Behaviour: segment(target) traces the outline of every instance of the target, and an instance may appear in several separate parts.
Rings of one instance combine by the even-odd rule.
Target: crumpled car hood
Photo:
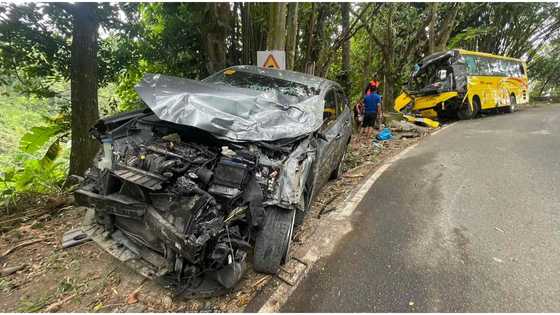
[[[322,124],[323,104],[319,96],[313,96],[301,102],[295,102],[288,97],[275,93],[225,86],[169,76],[154,74],[146,74],[143,79],[135,88],[140,97],[159,119],[174,123],[198,128],[211,133],[218,138],[239,142],[244,141],[273,141],[281,139],[298,137],[318,130]]]

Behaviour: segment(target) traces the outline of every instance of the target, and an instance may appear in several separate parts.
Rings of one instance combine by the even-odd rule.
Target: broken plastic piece
[[[91,238],[79,228],[75,229],[73,229],[66,232],[63,236],[62,242],[62,246],[64,249],[72,247],[86,242],[91,241]]]

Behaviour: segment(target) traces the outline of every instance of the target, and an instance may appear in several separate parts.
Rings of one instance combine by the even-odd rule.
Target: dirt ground
[[[0,276],[0,310],[7,312],[218,312],[241,312],[248,303],[267,283],[271,276],[255,273],[250,267],[235,290],[225,296],[210,298],[183,299],[174,297],[172,292],[151,281],[147,281],[90,242],[62,250],[61,241],[64,232],[79,227],[84,212],[82,208],[69,206],[60,210],[46,213],[0,235],[0,272],[4,273],[15,267],[22,268],[12,274]],[[296,232],[294,239],[294,250],[305,245],[323,215],[336,210],[357,185],[383,161],[419,140],[423,137],[397,139],[402,135],[410,136],[410,132],[394,132],[395,139],[384,142],[378,147],[365,137],[354,136],[349,147],[344,167],[345,173],[340,179],[329,182],[313,205],[304,223]],[[25,246],[13,248],[22,244],[30,244]]]

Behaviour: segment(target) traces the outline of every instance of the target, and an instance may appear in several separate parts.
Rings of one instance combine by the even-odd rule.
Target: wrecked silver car
[[[252,256],[255,271],[274,274],[288,258],[293,228],[300,224],[314,197],[329,178],[338,176],[351,134],[351,115],[347,100],[339,85],[327,80],[295,72],[266,69],[249,66],[236,66],[217,73],[201,81],[197,81],[148,73],[135,88],[147,108],[102,119],[92,128],[92,134],[103,144],[94,167],[89,169],[75,194],[77,203],[88,208],[84,223],[85,232],[104,249],[148,278],[155,279],[185,295],[222,293],[234,287],[244,273],[248,256]]]

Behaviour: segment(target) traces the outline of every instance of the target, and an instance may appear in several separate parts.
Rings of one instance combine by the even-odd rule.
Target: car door
[[[323,115],[323,124],[319,131],[320,136],[317,141],[318,163],[315,169],[316,173],[315,189],[318,190],[327,182],[334,168],[335,163],[339,131],[337,127],[337,103],[335,89],[330,87],[325,93],[323,99],[324,106]]]

